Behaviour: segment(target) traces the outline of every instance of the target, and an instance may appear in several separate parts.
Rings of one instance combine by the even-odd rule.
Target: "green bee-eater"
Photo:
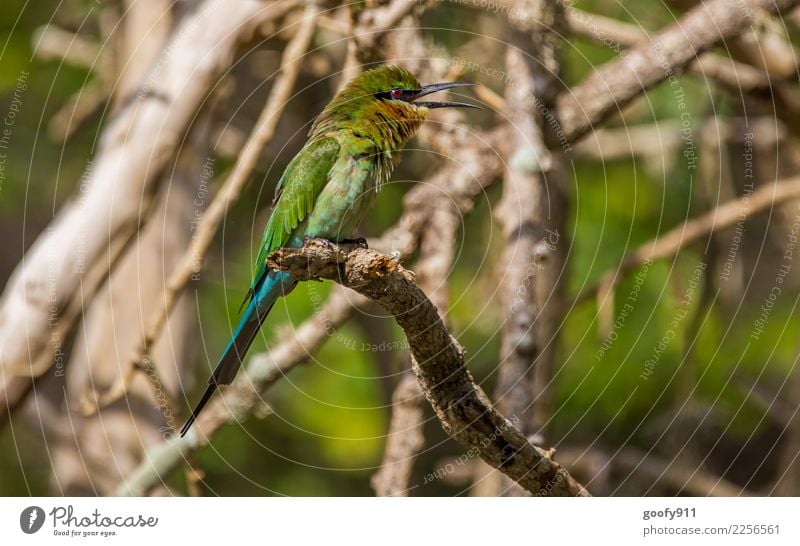
[[[363,73],[349,82],[326,107],[311,127],[308,142],[289,164],[277,185],[271,214],[265,230],[255,266],[255,273],[245,300],[247,307],[209,380],[206,390],[181,432],[181,437],[185,434],[219,385],[229,384],[235,376],[248,349],[277,299],[289,293],[297,283],[289,274],[266,267],[266,257],[280,247],[301,247],[306,236],[340,242],[352,235],[370,207],[382,183],[386,182],[397,160],[394,155],[416,131],[432,108],[473,106],[456,102],[414,102],[420,98],[437,91],[472,84],[457,82],[422,86],[410,72],[398,66],[382,66]]]

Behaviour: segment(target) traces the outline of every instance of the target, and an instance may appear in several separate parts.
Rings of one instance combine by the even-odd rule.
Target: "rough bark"
[[[394,317],[406,334],[413,359],[413,370],[426,396],[446,432],[489,464],[516,481],[533,495],[586,496],[586,492],[548,453],[532,444],[513,424],[494,409],[481,389],[475,385],[464,363],[463,350],[455,339],[450,336],[434,306],[416,284],[413,275],[390,258],[371,250],[335,245],[327,241],[309,239],[302,249],[280,249],[267,258],[270,266],[287,272],[300,281],[324,278],[335,281],[375,301]]]

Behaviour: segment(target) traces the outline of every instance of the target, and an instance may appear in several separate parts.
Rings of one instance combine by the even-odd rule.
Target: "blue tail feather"
[[[261,281],[254,286],[252,296],[232,336],[208,381],[208,385],[201,399],[181,431],[181,436],[185,435],[216,389],[218,385],[226,385],[231,383],[239,369],[246,353],[256,336],[261,326],[278,298],[289,293],[298,284],[288,273],[268,270],[264,275]]]

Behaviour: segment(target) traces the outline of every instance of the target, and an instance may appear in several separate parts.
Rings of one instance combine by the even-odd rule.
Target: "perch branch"
[[[581,496],[589,495],[548,453],[533,445],[513,424],[494,409],[480,388],[475,385],[464,363],[462,348],[449,334],[435,307],[416,284],[413,275],[390,258],[371,250],[342,246],[319,240],[308,240],[302,249],[278,249],[266,260],[271,267],[288,272],[297,280],[327,279],[335,281],[376,302],[395,318],[408,339],[413,360],[412,368],[423,390],[447,433],[466,447],[478,453],[484,461],[506,474],[534,495]]]

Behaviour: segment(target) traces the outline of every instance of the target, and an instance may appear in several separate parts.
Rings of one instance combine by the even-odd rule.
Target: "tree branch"
[[[737,94],[743,93],[767,93],[771,84],[769,75],[763,71],[712,52],[706,52],[697,56],[695,60],[688,65],[688,70],[699,76],[713,78],[727,89]],[[567,18],[570,31],[579,36],[610,46],[614,49],[626,48],[647,42],[649,35],[648,31],[633,24],[626,23],[604,16],[575,9],[567,9]]]
[[[794,177],[774,184],[766,185],[749,194],[721,205],[697,217],[690,219],[666,233],[643,244],[625,256],[619,266],[604,273],[597,284],[582,291],[573,302],[573,306],[578,304],[597,294],[597,299],[604,303],[607,295],[612,292],[617,283],[629,272],[645,263],[673,255],[685,247],[716,230],[724,229],[777,205],[800,198],[800,177]]]
[[[630,49],[627,54],[603,65],[579,84],[562,94],[556,103],[563,135],[555,135],[570,141],[575,140],[609,117],[645,91],[686,69],[700,54],[722,41],[741,32],[752,19],[755,11],[761,9],[770,13],[782,12],[800,4],[800,0],[754,0],[744,4],[735,0],[710,0],[695,7],[675,23],[659,33],[650,41]]]
[[[423,394],[417,381],[411,374],[404,373],[392,396],[392,417],[385,450],[380,469],[372,476],[371,484],[377,496],[407,496],[409,482],[413,468],[414,459],[424,445],[425,439],[422,431],[423,413],[421,401]]]
[[[297,280],[327,279],[335,281],[375,301],[394,317],[406,334],[413,359],[413,370],[423,390],[447,433],[535,495],[584,496],[588,494],[548,453],[531,444],[513,424],[494,409],[483,392],[475,384],[465,366],[462,347],[449,334],[434,306],[416,284],[412,274],[390,258],[375,251],[311,239],[300,249],[283,248],[276,251],[267,260],[270,267],[289,272]]]
[[[695,60],[688,65],[688,70],[702,78],[711,78],[736,97],[744,95],[752,95],[766,103],[776,116],[783,120],[787,128],[796,134],[800,134],[800,94],[795,89],[794,85],[771,74],[760,68],[711,52],[706,52],[697,56]],[[575,9],[568,10],[570,29],[578,35],[604,43],[610,40],[617,43],[612,45],[629,47],[647,41],[647,31],[636,26],[598,15],[592,14]],[[759,59],[765,56],[762,51],[756,55]],[[734,45],[739,40],[733,40]]]

